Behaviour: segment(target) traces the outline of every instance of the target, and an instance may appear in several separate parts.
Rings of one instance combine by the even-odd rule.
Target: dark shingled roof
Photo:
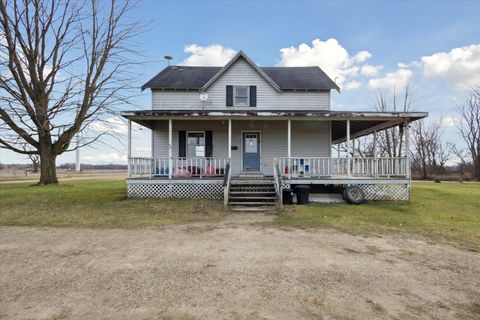
[[[262,69],[282,90],[289,89],[332,89],[339,90],[339,87],[318,67],[263,67]]]
[[[213,77],[216,73],[222,69],[222,67],[177,66],[168,66],[142,86],[142,90],[147,88],[158,89],[199,89]]]
[[[324,90],[330,90],[332,89],[339,90],[339,87],[318,67],[264,67],[260,69],[269,77],[283,90],[303,89]],[[221,67],[178,66],[169,66],[162,71],[142,86],[142,90],[147,88],[156,89],[200,89],[218,72],[223,68]]]

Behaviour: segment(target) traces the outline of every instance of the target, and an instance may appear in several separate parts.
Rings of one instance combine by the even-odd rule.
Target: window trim
[[[250,86],[244,85],[234,85],[233,88],[233,106],[236,107],[250,107]],[[237,89],[240,88],[245,88],[246,92],[247,100],[245,104],[242,103],[242,104],[237,103]]]
[[[206,131],[202,131],[199,130],[195,131],[186,131],[186,135],[185,139],[186,139],[185,143],[186,147],[186,151],[185,154],[186,158],[205,158],[206,156]],[[204,155],[203,157],[195,156],[197,155],[193,156],[194,157],[188,155],[189,146],[188,142],[188,138],[190,133],[202,133],[203,135],[204,143],[203,148],[204,146]]]

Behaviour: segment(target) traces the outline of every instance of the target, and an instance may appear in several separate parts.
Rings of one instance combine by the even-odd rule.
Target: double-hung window
[[[205,132],[187,132],[187,157],[204,157],[205,155]]]
[[[234,96],[234,100],[233,102],[234,106],[241,106],[245,107],[250,105],[249,102],[249,87],[247,86],[234,86]]]

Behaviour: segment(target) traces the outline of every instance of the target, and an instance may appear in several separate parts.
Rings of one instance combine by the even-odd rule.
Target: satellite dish
[[[173,58],[172,56],[167,55],[165,56],[164,57],[164,58],[167,62],[168,66],[170,64],[170,60],[174,59]]]
[[[204,102],[208,100],[208,94],[206,92],[202,92],[201,94],[200,92],[200,99],[203,103]]]

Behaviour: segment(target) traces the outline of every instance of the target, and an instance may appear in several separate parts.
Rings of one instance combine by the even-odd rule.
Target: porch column
[[[169,119],[168,138],[168,148],[169,166],[169,171],[168,169],[169,175],[169,179],[173,178],[172,177],[173,166],[172,155],[172,119]]]
[[[350,157],[351,159],[350,150],[350,121],[348,118],[346,125],[346,133],[347,141],[346,139],[347,145],[347,177],[350,178],[350,164],[351,162]]]
[[[127,158],[128,174],[129,179],[131,176],[131,146],[132,128],[131,121],[132,120],[128,119],[128,133],[127,152]]]
[[[375,130],[373,134],[373,147],[372,154],[374,159],[373,160],[373,173],[375,177],[377,177],[378,167],[377,153],[377,131]]]
[[[409,123],[406,123],[405,125],[404,123],[405,142],[405,150],[406,162],[407,178],[410,179],[410,150],[409,127]]]
[[[231,156],[232,138],[232,121],[230,118],[228,121],[228,156],[230,162],[231,160]]]
[[[288,119],[287,134],[287,148],[288,166],[288,177],[291,178],[291,169],[292,171],[291,164],[291,121],[292,120]]]

